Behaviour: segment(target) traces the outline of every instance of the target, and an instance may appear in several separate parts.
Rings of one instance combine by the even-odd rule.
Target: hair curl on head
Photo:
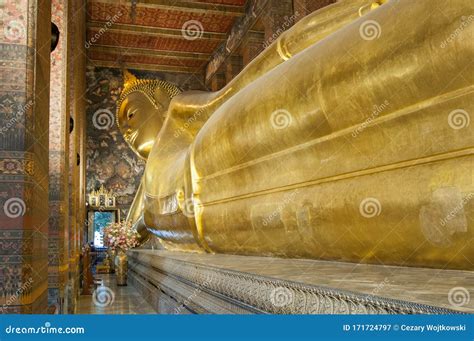
[[[121,105],[125,98],[130,94],[134,92],[139,92],[145,95],[153,105],[155,108],[159,109],[161,106],[156,101],[154,96],[157,89],[161,89],[167,93],[170,99],[182,92],[178,87],[166,81],[160,80],[142,79],[138,79],[133,75],[127,71],[124,72],[124,87],[117,102],[116,119],[117,125],[119,121],[119,113]]]

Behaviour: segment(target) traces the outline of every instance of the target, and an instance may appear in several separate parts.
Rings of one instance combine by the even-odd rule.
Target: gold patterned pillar
[[[69,276],[67,292],[67,313],[74,313],[75,304],[79,295],[80,257],[80,252],[82,244],[82,237],[85,226],[85,155],[85,90],[85,69],[86,55],[84,50],[85,36],[85,11],[84,0],[69,2],[68,38],[69,42],[68,55],[68,70],[70,82],[69,86],[70,96],[69,113],[74,123],[73,128],[69,136],[70,140],[69,151],[69,229]]]
[[[60,33],[59,42],[55,50],[51,55],[50,107],[49,156],[49,205],[50,209],[49,222],[49,244],[48,299],[49,306],[63,313],[65,287],[67,282],[68,266],[68,242],[66,232],[69,220],[69,190],[68,186],[69,160],[69,121],[68,102],[69,94],[67,82],[67,50],[68,46],[67,35],[67,21],[68,5],[66,0],[52,0],[52,22],[58,26]]]
[[[69,176],[69,208],[69,225],[68,234],[69,246],[68,250],[69,264],[68,289],[66,293],[67,297],[67,313],[74,313],[74,310],[79,289],[78,287],[79,283],[79,267],[78,250],[76,238],[77,234],[77,222],[76,218],[77,214],[77,194],[78,168],[76,163],[78,142],[77,141],[77,124],[75,116],[74,103],[73,99],[70,109],[70,114],[73,119],[73,128],[70,134],[69,157],[69,167],[70,171]]]
[[[20,1],[6,0],[0,2],[3,19],[0,23],[0,109],[0,242],[0,309],[0,313],[47,313],[48,259],[48,157],[49,83],[50,77],[51,5],[49,0],[28,0]]]

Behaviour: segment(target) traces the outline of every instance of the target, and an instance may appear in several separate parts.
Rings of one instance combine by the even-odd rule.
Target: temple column
[[[85,226],[85,191],[84,187],[85,179],[85,142],[85,94],[86,90],[85,83],[85,53],[84,49],[85,33],[85,7],[81,2],[69,2],[68,41],[68,72],[71,78],[67,89],[70,91],[69,114],[72,119],[73,125],[69,137],[70,141],[69,148],[69,212],[69,229],[68,233],[69,245],[69,277],[67,289],[67,313],[73,313],[79,293],[80,261],[80,256],[82,241],[82,236]]]
[[[225,71],[225,79],[227,85],[242,69],[242,57],[238,55],[234,55],[236,56],[231,56],[227,59]]]
[[[70,172],[68,177],[69,197],[68,207],[69,213],[69,223],[68,234],[69,246],[68,250],[69,266],[67,292],[67,313],[74,313],[76,303],[79,290],[79,252],[76,240],[77,236],[77,222],[76,218],[77,214],[77,192],[76,194],[78,180],[77,171],[77,158],[78,136],[74,109],[72,104],[70,108],[70,113],[72,120],[73,127],[70,134],[69,157],[69,166]]]
[[[52,0],[52,21],[58,26],[60,33],[59,42],[55,50],[51,55],[50,111],[49,154],[49,204],[50,208],[49,223],[49,260],[48,283],[48,302],[50,306],[55,307],[58,312],[63,313],[65,292],[68,270],[68,247],[67,230],[69,223],[69,188],[68,184],[69,162],[69,121],[68,102],[69,94],[66,75],[67,71],[67,0]]]
[[[225,74],[223,73],[215,73],[210,83],[211,91],[217,91],[224,87],[226,83]]]
[[[261,14],[266,10],[266,4],[271,0],[249,0],[246,6],[246,10],[245,15],[235,20],[233,25],[229,32],[225,41],[217,47],[206,67],[205,74],[205,83],[209,86],[215,74],[221,72],[226,73],[226,83],[235,76],[235,70],[226,70],[230,58],[235,58],[239,48],[246,35],[261,17],[267,18],[266,16]],[[242,60],[240,60],[239,68],[237,73],[241,71],[242,67]],[[239,59],[243,59],[240,55]],[[233,68],[230,65],[229,68]]]
[[[265,42],[269,44],[273,41],[283,32],[292,26],[295,22],[293,12],[293,0],[268,0],[265,14],[263,20],[262,20],[264,28],[265,36]]]
[[[336,2],[336,0],[294,0],[293,2],[294,9],[294,13],[299,15],[296,15],[296,21],[298,21],[307,15],[321,8],[329,5]]]
[[[242,45],[241,54],[242,52],[242,62],[244,68],[247,65],[264,50],[265,47],[264,36],[261,32],[249,31],[246,38]]]
[[[23,1],[2,1],[0,8],[3,13],[3,24],[0,36],[0,115],[0,312],[9,313],[47,313],[48,263],[48,140],[51,25],[51,0],[25,0]]]

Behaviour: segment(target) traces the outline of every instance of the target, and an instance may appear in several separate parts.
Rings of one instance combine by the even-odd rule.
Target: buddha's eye
[[[135,110],[129,110],[127,114],[127,119],[130,120],[135,116],[137,109],[133,109]]]

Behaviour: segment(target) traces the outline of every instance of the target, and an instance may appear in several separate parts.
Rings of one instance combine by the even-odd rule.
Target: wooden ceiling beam
[[[207,3],[189,0],[185,1],[181,0],[141,0],[137,3],[137,7],[144,7],[161,9],[166,10],[174,10],[178,11],[203,14],[202,13],[217,15],[223,15],[236,17],[240,17],[244,15],[244,6],[240,6],[220,4]],[[117,0],[92,0],[91,3],[100,3],[117,4]],[[122,4],[130,6],[130,2],[124,3]]]
[[[133,63],[114,61],[95,60],[89,58],[88,61],[89,65],[97,67],[120,68],[151,71],[166,72],[181,73],[198,74],[202,75],[204,70],[201,68],[192,67],[176,66],[163,65],[155,64]]]
[[[142,55],[164,58],[178,59],[189,60],[196,60],[206,62],[211,58],[211,54],[188,52],[161,50],[138,48],[119,47],[110,45],[99,45],[93,44],[89,49],[90,52],[115,54],[119,56],[121,55],[130,56],[144,56]]]
[[[111,27],[107,28],[107,31],[150,36],[164,36],[168,37],[181,38],[185,39],[182,30],[178,29],[161,28],[146,26],[123,24],[114,23]],[[227,35],[225,33],[207,32],[202,32],[200,39],[206,39],[211,40],[224,41]],[[104,29],[105,22],[99,21],[88,21],[87,26],[89,29],[93,29],[98,30]]]

